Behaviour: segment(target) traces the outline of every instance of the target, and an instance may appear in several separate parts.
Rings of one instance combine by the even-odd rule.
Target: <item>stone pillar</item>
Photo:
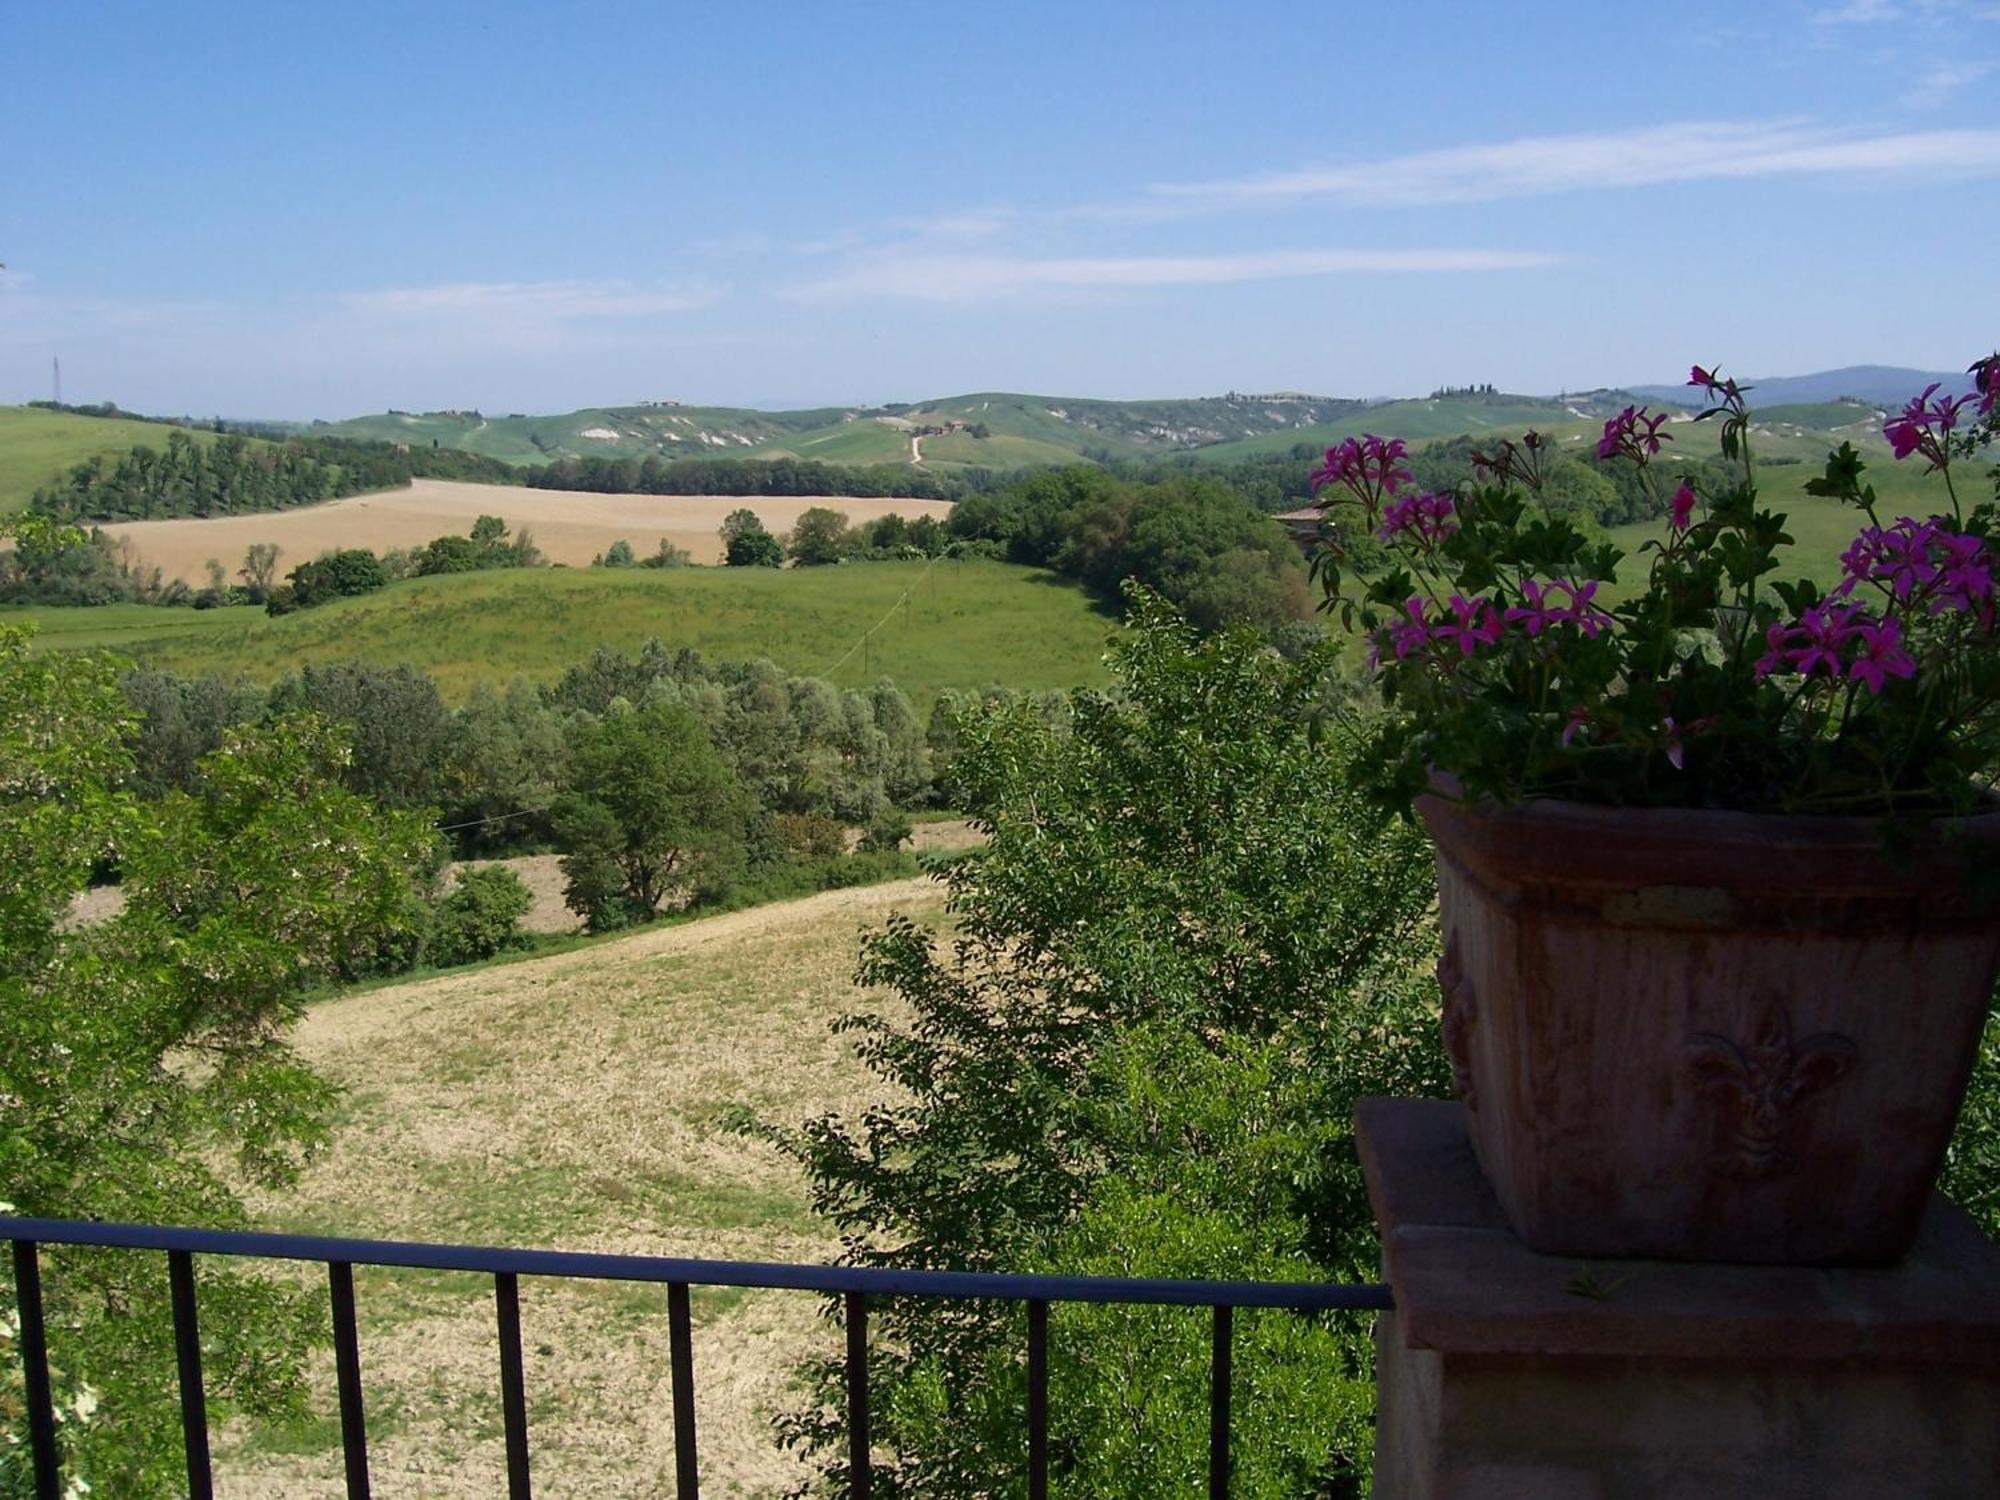
[[[1993,1500],[2000,1496],[2000,1250],[1946,1199],[1934,1199],[1912,1254],[1894,1268],[1830,1269],[1555,1258],[1532,1253],[1509,1230],[1472,1154],[1459,1104],[1369,1099],[1356,1110],[1361,1152],[1397,1308],[1377,1324],[1378,1404],[1375,1495],[1381,1500]]]

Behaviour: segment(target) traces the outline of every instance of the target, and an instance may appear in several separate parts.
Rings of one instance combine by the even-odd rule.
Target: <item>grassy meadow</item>
[[[850,984],[858,934],[898,910],[934,925],[941,920],[941,888],[919,879],[819,896],[652,930],[556,956],[371,990],[316,1004],[295,1034],[302,1055],[348,1091],[331,1146],[297,1185],[253,1204],[259,1226],[295,1231],[754,1260],[827,1261],[840,1246],[810,1211],[803,1178],[772,1151],[730,1131],[733,1108],[788,1124],[831,1108],[855,1110],[881,1094],[829,1021],[865,1000]],[[538,1493],[647,1497],[672,1488],[672,1424],[663,1291],[642,1285],[524,1280],[521,1292],[526,1381]],[[505,1492],[489,1280],[473,1276],[361,1270],[356,1281],[374,1476],[381,1492],[469,1500]],[[772,1444],[769,1419],[791,1399],[787,1376],[799,1357],[840,1337],[809,1294],[707,1290],[693,1294],[703,1493],[775,1496],[801,1478],[798,1465]],[[223,1494],[276,1500],[341,1494],[339,1435],[330,1356],[316,1370],[314,1419],[297,1427],[230,1425],[218,1448]]]
[[[1780,450],[1779,456],[1798,456],[1802,461],[1763,467],[1759,471],[1761,505],[1786,514],[1786,528],[1795,543],[1781,555],[1780,581],[1803,575],[1829,586],[1841,576],[1839,559],[1867,518],[1863,512],[1843,503],[1806,494],[1804,484],[1820,475],[1829,443],[1823,434],[1790,438],[1766,436],[1758,439],[1758,453]],[[1950,496],[1937,477],[1924,477],[1916,463],[1894,464],[1884,446],[1873,449],[1865,449],[1867,466],[1862,478],[1877,490],[1878,511],[1885,523],[1902,514],[1925,516],[1950,510]],[[1610,536],[1628,555],[1621,567],[1621,581],[1628,587],[1642,581],[1646,560],[1638,555],[1643,542],[1663,537],[1665,523],[1658,519],[1612,528]],[[1968,508],[1988,492],[1976,474],[1958,487],[1960,499]]]
[[[47,649],[110,647],[134,659],[185,673],[242,673],[267,682],[300,663],[359,657],[387,664],[406,661],[433,674],[448,697],[460,702],[477,682],[504,682],[516,673],[547,680],[600,644],[633,651],[650,636],[722,659],[769,658],[792,673],[825,676],[841,686],[860,686],[887,674],[925,714],[941,689],[998,683],[1028,689],[1066,688],[1098,681],[1112,618],[1082,590],[1043,571],[980,560],[854,564],[820,569],[532,570],[442,576],[405,582],[376,593],[273,619],[258,608],[195,610],[134,606],[0,609],[0,621],[33,620]],[[865,649],[861,636],[880,623]]]

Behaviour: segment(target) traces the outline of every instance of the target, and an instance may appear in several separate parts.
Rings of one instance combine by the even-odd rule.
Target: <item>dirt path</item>
[[[332,1146],[293,1189],[252,1205],[263,1224],[345,1234],[745,1259],[823,1261],[838,1255],[837,1238],[809,1209],[802,1176],[775,1152],[729,1128],[730,1109],[789,1124],[833,1108],[853,1114],[886,1094],[828,1023],[841,1012],[886,1002],[852,988],[857,935],[897,911],[940,922],[942,888],[925,878],[822,894],[646,932],[574,952],[370,991],[314,1005],[295,1035],[303,1056],[349,1091]],[[635,1497],[672,1493],[673,1441],[665,1321],[657,1288],[524,1280],[521,1291],[536,1492],[562,1496]],[[476,1278],[364,1271],[357,1282],[377,1493],[445,1500],[481,1500],[506,1491],[494,1368],[491,1287]],[[703,1494],[776,1497],[802,1478],[798,1462],[774,1446],[772,1416],[789,1402],[788,1373],[814,1348],[833,1352],[839,1336],[811,1295],[696,1291],[694,1305]],[[300,1433],[230,1427],[221,1449],[222,1495],[277,1500],[342,1494],[330,1361],[322,1360],[314,1381],[315,1423]]]

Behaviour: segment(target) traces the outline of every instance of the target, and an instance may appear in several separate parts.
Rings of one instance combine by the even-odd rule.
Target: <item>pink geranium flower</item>
[[[1559,583],[1544,585],[1533,578],[1522,582],[1523,604],[1507,608],[1503,617],[1506,624],[1519,624],[1528,637],[1538,636],[1543,629],[1567,619],[1567,607],[1552,598],[1564,587]]]
[[[1426,602],[1422,596],[1411,596],[1404,605],[1405,620],[1388,629],[1392,649],[1399,660],[1422,651],[1431,636],[1430,625],[1426,617]]]
[[[1458,529],[1453,516],[1455,503],[1451,496],[1429,493],[1405,496],[1386,505],[1377,535],[1386,542],[1407,533],[1426,543],[1439,543]]]
[[[1673,493],[1670,503],[1670,527],[1675,533],[1685,532],[1690,525],[1692,514],[1697,502],[1697,496],[1689,484],[1683,481]]]
[[[1598,458],[1610,458],[1621,453],[1640,461],[1661,451],[1661,444],[1671,440],[1672,434],[1661,435],[1658,430],[1668,419],[1668,413],[1663,412],[1649,417],[1647,408],[1628,406],[1620,413],[1606,421],[1596,450]]]
[[[1504,623],[1500,613],[1488,599],[1480,598],[1468,601],[1461,595],[1454,593],[1447,602],[1453,618],[1433,624],[1430,631],[1432,638],[1454,642],[1462,655],[1471,656],[1480,646],[1497,644],[1504,632]]]
[[[1879,695],[1890,677],[1905,679],[1915,676],[1916,663],[1902,645],[1900,627],[1894,619],[1858,625],[1855,632],[1859,647],[1849,667],[1849,676],[1863,683],[1873,695]]]
[[[1371,433],[1358,438],[1349,438],[1325,451],[1325,461],[1310,472],[1309,481],[1314,494],[1335,483],[1346,487],[1371,504],[1386,495],[1392,495],[1415,476],[1401,464],[1407,453],[1407,445],[1402,439],[1384,439]]]
[[[1944,441],[1957,424],[1959,411],[1974,399],[1971,395],[1933,399],[1940,383],[1933,382],[1907,404],[1900,414],[1886,422],[1883,431],[1898,461],[1920,452],[1926,458],[1931,469],[1943,468],[1950,459]]]

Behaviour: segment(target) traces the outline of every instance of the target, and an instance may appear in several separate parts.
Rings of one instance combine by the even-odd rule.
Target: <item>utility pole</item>
[[[52,357],[53,379],[53,403],[60,408],[62,400],[60,362],[59,357]]]

